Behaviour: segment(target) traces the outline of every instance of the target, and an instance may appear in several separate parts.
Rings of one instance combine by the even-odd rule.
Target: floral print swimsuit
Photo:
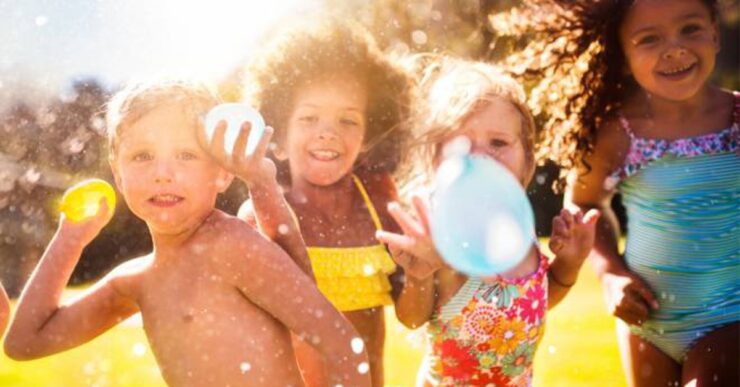
[[[455,386],[530,386],[532,381],[532,360],[537,346],[544,333],[545,315],[547,308],[547,276],[548,260],[539,252],[539,266],[536,271],[524,277],[513,279],[498,278],[494,281],[483,282],[480,278],[470,278],[448,302],[434,313],[427,328],[429,344],[423,371],[426,385]]]

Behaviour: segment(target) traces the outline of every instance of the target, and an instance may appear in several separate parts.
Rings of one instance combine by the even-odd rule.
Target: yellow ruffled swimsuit
[[[376,245],[353,247],[307,247],[313,270],[319,289],[332,303],[339,311],[351,311],[365,309],[394,303],[390,294],[391,286],[387,276],[395,271],[396,266],[383,244]],[[376,229],[383,229],[379,218],[360,179],[353,175],[353,179],[365,202]]]

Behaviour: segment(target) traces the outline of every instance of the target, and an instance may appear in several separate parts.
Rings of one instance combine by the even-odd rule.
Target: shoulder
[[[597,167],[603,167],[610,172],[621,166],[629,151],[631,140],[629,133],[630,130],[628,118],[620,116],[607,119],[599,126],[594,141],[594,149],[593,154],[587,157],[587,161],[598,164]]]
[[[370,197],[374,202],[379,201],[385,201],[385,202],[397,200],[398,194],[396,185],[394,180],[390,173],[385,172],[375,173],[365,172],[357,175],[365,187]]]
[[[117,293],[123,296],[134,298],[138,291],[142,278],[146,274],[147,269],[151,267],[153,260],[153,254],[139,257],[124,262],[114,268],[105,278],[112,286]]]
[[[268,242],[261,236],[257,230],[244,221],[236,217],[229,215],[216,209],[201,226],[197,233],[190,243],[202,250],[207,250],[212,260],[219,265],[235,259],[244,259],[252,256]]]

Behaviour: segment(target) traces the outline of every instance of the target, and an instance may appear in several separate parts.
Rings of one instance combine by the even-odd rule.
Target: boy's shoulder
[[[150,254],[125,261],[114,268],[106,277],[111,283],[114,289],[121,295],[133,298],[138,294],[138,288],[142,278],[146,274],[147,269],[151,267],[154,259],[153,254]]]
[[[262,237],[254,228],[244,221],[234,216],[225,213],[219,210],[215,210],[203,223],[200,227],[197,234],[194,239],[193,243],[203,249],[207,249],[221,256],[230,256],[237,252],[242,253],[250,245]]]

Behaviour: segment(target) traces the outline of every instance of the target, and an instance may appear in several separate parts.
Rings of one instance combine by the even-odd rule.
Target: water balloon
[[[116,196],[113,187],[105,181],[100,179],[87,179],[76,184],[66,190],[62,198],[60,208],[67,218],[74,222],[79,222],[94,216],[98,213],[101,199],[105,197],[109,211],[113,211],[116,204]]]
[[[242,126],[245,121],[249,121],[252,126],[247,140],[246,155],[251,155],[255,149],[265,131],[265,123],[263,118],[259,112],[250,106],[240,103],[225,103],[213,107],[207,114],[205,118],[205,126],[208,137],[212,139],[216,127],[220,121],[226,121],[227,125],[226,131],[224,135],[224,141],[226,153],[231,153]]]
[[[526,193],[517,179],[507,168],[489,157],[465,154],[453,154],[445,159],[440,165],[437,172],[430,216],[430,228],[435,246],[444,259],[454,268],[469,275],[486,277],[502,273],[513,268],[525,258],[534,242],[534,215]]]

